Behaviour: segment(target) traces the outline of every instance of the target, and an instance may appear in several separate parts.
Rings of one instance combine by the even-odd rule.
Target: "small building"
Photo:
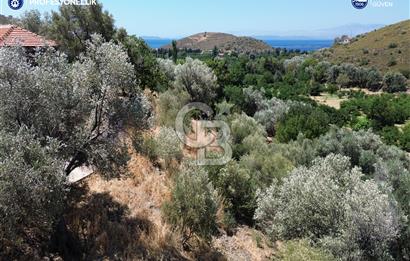
[[[55,41],[45,39],[45,38],[15,25],[0,25],[0,47],[15,46],[20,46],[31,49],[42,47],[56,47],[57,45]]]
[[[345,45],[351,43],[352,38],[347,35],[342,35],[344,36],[338,37],[335,39],[335,44],[341,44]]]

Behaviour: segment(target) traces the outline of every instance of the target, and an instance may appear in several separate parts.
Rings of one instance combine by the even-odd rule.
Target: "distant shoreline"
[[[297,49],[303,51],[313,51],[318,50],[324,48],[331,47],[333,44],[333,40],[315,39],[311,40],[303,39],[297,40],[267,39],[262,40],[269,45],[275,48],[285,48],[289,50],[295,50]],[[148,38],[143,38],[150,47],[154,49],[159,48],[172,42],[172,39],[158,38],[160,39]]]

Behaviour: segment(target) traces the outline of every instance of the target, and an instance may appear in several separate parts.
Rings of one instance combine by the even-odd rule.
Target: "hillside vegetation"
[[[289,260],[318,261],[322,260],[363,261],[410,260],[410,101],[408,79],[400,72],[385,72],[349,63],[332,64],[314,53],[280,50],[264,53],[238,53],[219,55],[211,45],[212,53],[188,50],[152,50],[140,39],[127,33],[126,29],[115,27],[114,18],[100,4],[93,6],[64,5],[43,18],[37,10],[18,17],[20,25],[57,41],[60,49],[46,48],[27,53],[22,47],[0,48],[0,260],[171,260],[284,261]],[[73,181],[72,174],[84,167],[92,169],[94,173],[82,180]]]
[[[177,47],[180,49],[189,49],[205,51],[209,51],[213,50],[215,46],[219,51],[228,52],[226,51],[245,52],[260,52],[271,51],[273,47],[271,47],[262,41],[249,37],[239,37],[229,34],[224,33],[204,32],[205,33],[200,33],[181,39],[177,41]],[[167,45],[162,48],[166,49],[170,49],[172,45]]]
[[[347,62],[370,67],[375,67],[384,72],[391,70],[396,71],[410,71],[410,20],[406,20],[363,35],[360,35],[353,39],[350,44],[342,45],[336,45],[329,49],[330,50],[321,51],[329,61],[337,63]]]

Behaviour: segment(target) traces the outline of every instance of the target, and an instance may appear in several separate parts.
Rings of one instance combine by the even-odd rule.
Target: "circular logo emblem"
[[[8,5],[11,9],[16,10],[20,9],[23,6],[24,0],[8,0]]]
[[[368,3],[368,0],[351,0],[353,6],[357,9],[362,9],[366,7]]]

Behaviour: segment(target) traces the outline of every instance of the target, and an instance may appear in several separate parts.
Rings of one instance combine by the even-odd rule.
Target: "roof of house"
[[[15,25],[0,25],[0,47],[5,46],[13,46],[34,47],[53,46],[57,46],[56,42],[51,40],[47,40],[43,37],[29,31],[21,28]]]

